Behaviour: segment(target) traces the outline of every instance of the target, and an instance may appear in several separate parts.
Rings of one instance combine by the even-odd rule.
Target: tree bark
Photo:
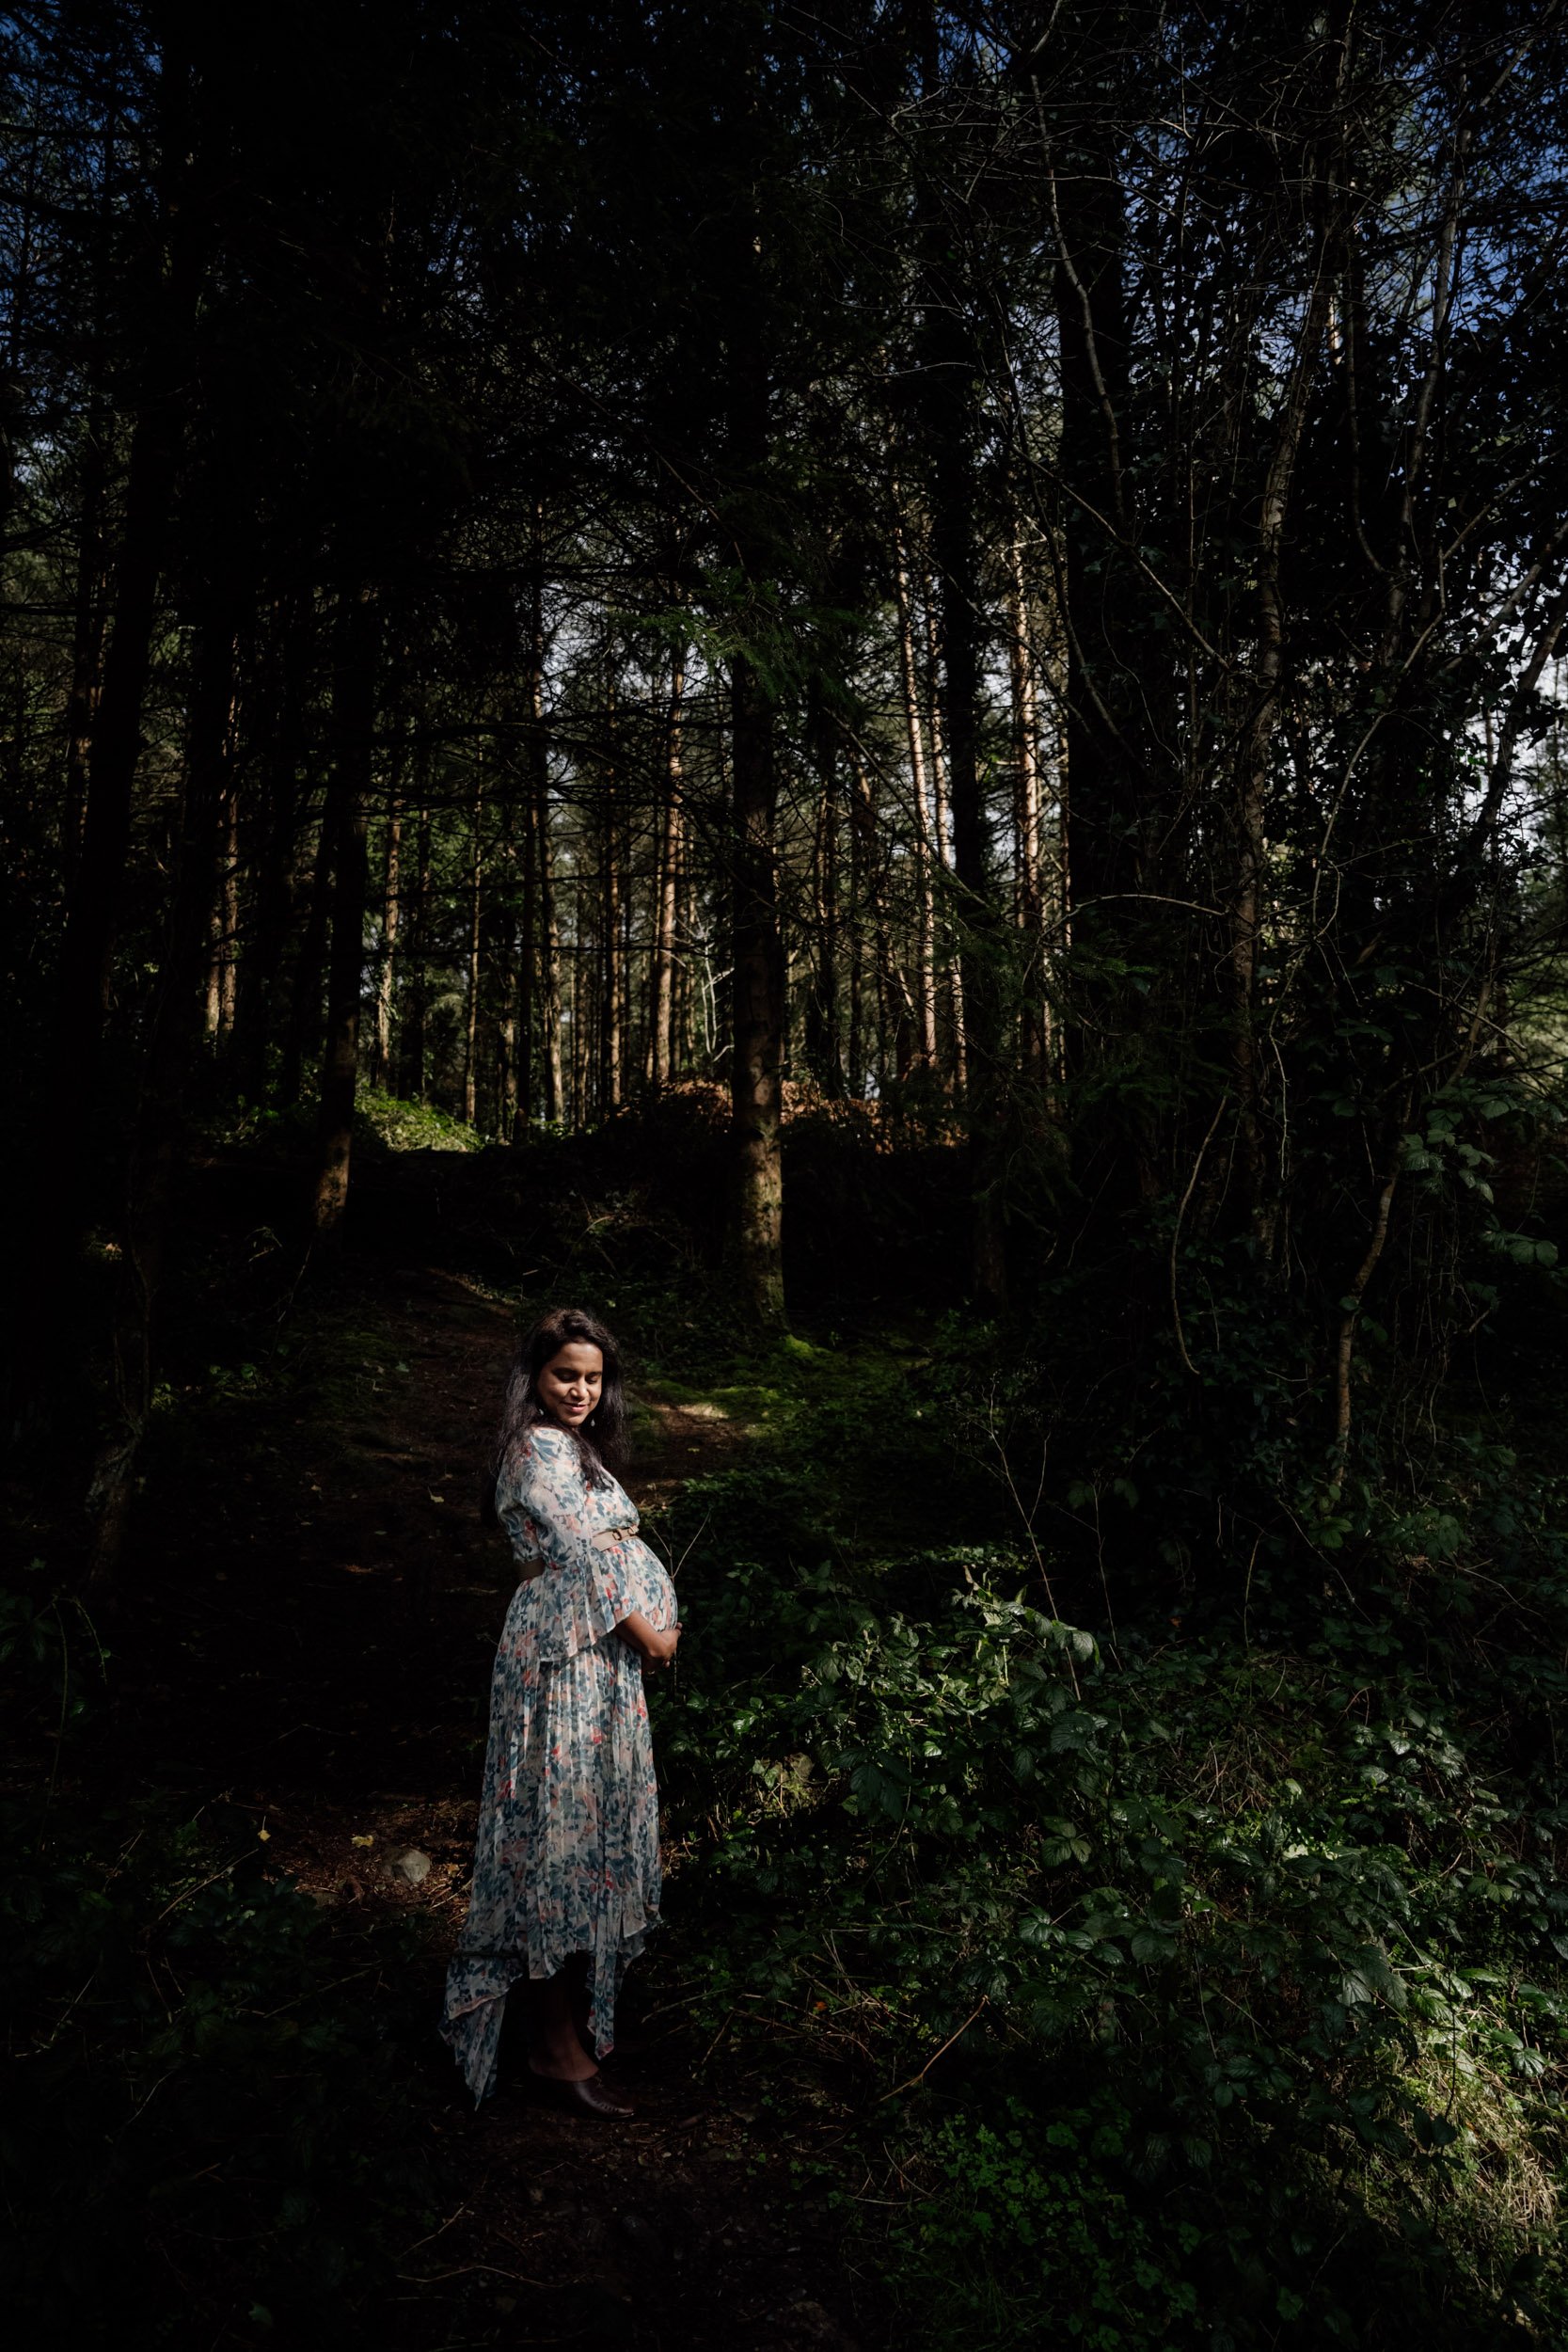
[[[535,1117],[534,1032],[537,946],[537,825],[531,749],[525,767],[521,855],[521,876],[515,1004],[515,1100],[512,1125],[512,1141],[523,1143]]]
[[[825,1092],[836,1100],[846,1093],[841,1025],[841,941],[839,807],[836,751],[833,731],[818,692],[812,693],[806,731],[816,772],[817,789],[812,867],[815,912],[813,978],[807,1005],[805,1045],[808,1067]]]
[[[482,975],[482,936],[484,871],[482,843],[482,831],[484,804],[483,771],[477,770],[473,801],[463,1089],[464,1119],[471,1126],[476,1122],[478,1106],[478,1052]]]
[[[213,849],[231,790],[232,641],[226,628],[215,628],[198,669],[183,801],[172,891],[133,1125],[111,1318],[110,1405],[97,1442],[87,1499],[91,1530],[87,1587],[101,1606],[113,1594],[134,1504],[138,1468],[152,1406],[157,1305],[174,1205],[186,1080],[197,1053],[205,1005],[204,964],[210,972]]]
[[[934,687],[941,668],[936,614],[928,580],[922,580],[930,695],[924,707],[928,711],[936,868],[942,881],[942,904],[948,901],[950,809],[945,755],[942,734],[940,703]],[[967,1058],[961,964],[958,957],[947,952],[948,1006],[952,1042],[952,1069],[955,1089],[961,1099],[967,1089]]]
[[[916,991],[920,1024],[920,1057],[927,1069],[936,1069],[938,1051],[933,856],[934,819],[930,800],[915,655],[909,572],[901,522],[895,516],[895,575],[900,672],[911,767],[915,831],[918,930]],[[896,484],[893,492],[895,507],[898,494]]]
[[[415,787],[417,792],[415,883],[406,937],[404,1007],[400,1037],[402,1091],[410,1099],[425,1103],[428,1091],[427,1041],[429,991],[429,912],[432,880],[432,821],[428,800],[429,753],[423,746],[417,752]]]
[[[960,917],[971,1169],[972,1288],[984,1312],[1000,1311],[1006,1303],[1007,1279],[1004,1226],[1005,1132],[1007,1077],[1004,1013],[1006,946],[995,892],[978,741],[980,676],[974,528],[977,498],[970,406],[976,362],[961,326],[946,309],[932,328],[934,368],[929,423],[934,451],[933,551],[941,604],[940,639],[944,686],[943,717]]]
[[[103,403],[95,397],[89,404],[85,431],[81,516],[73,598],[71,672],[65,714],[66,749],[65,787],[62,818],[62,868],[70,889],[80,855],[87,802],[91,737],[100,691],[104,634],[104,512],[106,498],[108,417]]]
[[[86,1212],[87,1129],[94,1108],[123,881],[131,838],[134,784],[141,745],[141,712],[150,669],[157,595],[181,440],[181,421],[171,398],[144,407],[133,436],[125,517],[102,692],[93,725],[82,839],[61,950],[59,1004],[54,1058],[55,1094],[50,1120],[52,1172],[41,1203],[40,1253],[66,1292],[66,1263],[74,1258]]]
[[[204,1024],[209,1046],[217,1049],[231,1043],[235,1018],[239,914],[239,851],[238,792],[234,774],[238,639],[207,629],[212,647],[207,657],[215,673],[204,690],[198,685],[196,725],[211,737],[192,757],[213,761],[214,787],[209,804],[217,811],[212,831],[210,933]]]
[[[623,1066],[623,995],[621,837],[619,777],[617,768],[616,718],[612,687],[610,697],[610,757],[603,775],[599,813],[599,890],[598,1111],[600,1119],[610,1117],[621,1106]]]
[[[553,862],[547,776],[541,766],[539,795],[536,807],[542,973],[541,1006],[546,1121],[559,1125],[567,1116],[562,1059],[562,1010],[560,934]]]
[[[258,796],[261,807],[255,829],[254,882],[245,954],[238,974],[232,1062],[238,1088],[246,1098],[258,1104],[269,1097],[269,1064],[277,1023],[278,986],[296,904],[300,778],[304,761],[304,679],[309,632],[301,599],[287,614],[275,605],[270,621],[281,643],[270,651],[277,680],[263,691],[265,715],[259,758]],[[266,675],[267,639],[263,630],[258,671]]]
[[[376,1084],[388,1093],[393,1088],[392,1039],[398,945],[401,917],[401,858],[403,814],[398,777],[395,771],[388,793],[382,898],[382,930],[375,1011],[374,1072]]]
[[[379,635],[378,616],[371,590],[346,592],[341,614],[333,710],[335,759],[325,834],[329,837],[332,861],[331,930],[326,1033],[320,1085],[317,1162],[313,1189],[313,1221],[318,1239],[331,1240],[341,1232],[349,1195],[365,958],[364,930],[367,892],[366,818],[372,783]]]
[[[1022,1058],[1024,1069],[1037,1079],[1044,1075],[1048,1050],[1043,965],[1043,898],[1041,882],[1041,797],[1037,695],[1022,547],[1015,526],[1007,543],[1007,604],[1009,627],[1009,660],[1014,741],[1014,813],[1017,922],[1023,936],[1022,988]]]
[[[279,1060],[277,1099],[283,1108],[298,1104],[304,1094],[306,1062],[317,1053],[321,1041],[325,970],[330,925],[334,866],[332,831],[334,804],[330,789],[317,828],[314,854],[310,866],[305,924],[291,974],[289,1008]],[[308,814],[303,829],[304,846],[308,854],[310,820]]]
[[[732,660],[734,877],[732,913],[734,966],[732,1036],[732,1106],[737,1155],[736,1253],[744,1305],[767,1327],[777,1328],[785,1321],[783,1279],[782,1066],[784,1006],[784,962],[779,919],[774,834],[777,784],[772,711],[765,687],[750,659],[739,655]]]
[[[672,667],[671,698],[666,744],[665,787],[658,856],[651,1034],[650,1078],[656,1090],[669,1085],[673,1072],[673,1017],[675,967],[675,932],[682,837],[682,737],[685,654],[677,650]]]

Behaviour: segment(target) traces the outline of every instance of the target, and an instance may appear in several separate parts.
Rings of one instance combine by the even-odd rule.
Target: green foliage
[[[407,2008],[410,1956],[368,1934],[345,1939],[292,1884],[261,1875],[253,1826],[230,1817],[182,1821],[165,1810],[141,1806],[95,1821],[55,1812],[45,1840],[14,1817],[6,1823],[9,1851],[0,1899],[8,1958],[0,1992],[15,2023],[0,2153],[6,2185],[0,2272],[7,2305],[39,2340],[109,2341],[151,2326],[177,2292],[198,2311],[222,2308],[239,2286],[276,2315],[329,2313],[359,2286],[391,2230],[427,2200],[389,2039]]]
[[[1042,2126],[1022,2101],[1012,2097],[1003,2106],[1006,2122],[997,2129],[959,2114],[947,2119],[927,2138],[923,2168],[932,2178],[931,2189],[899,2216],[890,2237],[909,2307],[923,2313],[925,2338],[960,2352],[979,2352],[1058,2334],[1091,2352],[1147,2352],[1190,2334],[1196,2299],[1192,2282],[1170,2275],[1145,2222],[1132,2210],[1113,2170],[1125,2151],[1125,2117],[1099,2122],[1085,2109],[1060,2114]],[[1190,2254],[1197,2233],[1186,2228],[1176,2233],[1175,2253]]]
[[[471,1152],[483,1149],[483,1138],[472,1126],[428,1102],[404,1099],[369,1088],[361,1088],[356,1097],[356,1118],[373,1138],[394,1152],[433,1151]]]
[[[1489,1655],[1434,1647],[1394,1593],[1324,1615],[1302,1638],[1250,1645],[1234,1623],[1195,1640],[1124,1629],[1117,1655],[1014,1596],[1034,1580],[1024,1561],[972,1546],[869,1565],[823,1528],[834,1489],[778,1465],[706,1486],[701,1631],[659,1732],[679,1816],[711,1826],[686,1895],[713,2014],[771,2014],[832,2052],[869,2055],[878,2085],[922,2083],[897,2109],[900,2168],[928,2187],[895,2225],[891,2273],[932,2345],[1026,2344],[1049,2323],[1098,2344],[1475,2343],[1525,2318],[1539,2330],[1558,2325],[1549,2264],[1557,2240],[1568,1895],[1556,1867],[1565,1789],[1498,1734],[1524,1688],[1549,1712],[1562,1682],[1534,1645]],[[1388,1543],[1474,1560],[1502,1501],[1494,1478],[1485,1500],[1381,1518]],[[1517,1498],[1510,1539],[1536,1566],[1535,1606],[1560,1613],[1535,1500]]]
[[[0,1650],[15,1723],[34,1720],[55,1739],[49,1784],[8,1795],[0,1806],[0,2003],[10,2024],[0,2131],[0,2297],[30,2344],[174,2341],[172,2312],[209,2342],[239,2296],[284,2327],[319,2326],[349,2312],[389,2241],[430,2199],[395,2040],[431,1987],[406,1938],[384,1929],[344,1928],[283,1879],[267,1877],[256,1820],[221,1800],[189,1816],[166,1800],[97,1802],[60,1773],[62,1745],[90,1706],[72,1656],[101,1661],[83,1614],[36,1577],[0,1595]]]

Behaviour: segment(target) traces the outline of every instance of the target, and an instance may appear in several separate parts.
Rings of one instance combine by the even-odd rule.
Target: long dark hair
[[[626,1411],[620,1354],[612,1335],[595,1316],[577,1308],[559,1308],[544,1315],[523,1335],[509,1371],[499,1428],[481,1502],[482,1517],[488,1525],[497,1525],[496,1487],[508,1459],[531,1427],[544,1421],[559,1428],[538,1399],[538,1375],[563,1347],[576,1343],[597,1346],[604,1361],[600,1399],[582,1425],[567,1432],[576,1443],[589,1485],[600,1486],[625,1465]]]

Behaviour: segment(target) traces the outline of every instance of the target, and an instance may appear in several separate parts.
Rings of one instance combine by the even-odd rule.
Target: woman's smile
[[[560,1423],[573,1428],[592,1417],[601,1398],[604,1370],[602,1350],[590,1343],[575,1342],[562,1347],[537,1376],[538,1395],[546,1412]]]

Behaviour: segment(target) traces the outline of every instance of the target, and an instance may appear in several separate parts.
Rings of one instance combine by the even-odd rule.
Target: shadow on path
[[[490,1662],[512,1587],[505,1545],[479,1525],[475,1494],[515,1330],[509,1309],[456,1275],[422,1268],[347,1278],[318,1327],[309,1374],[285,1402],[251,1398],[186,1418],[202,1441],[176,1438],[176,1459],[163,1461],[126,1580],[137,1597],[117,1632],[116,1765],[140,1784],[205,1798],[219,1787],[253,1817],[269,1856],[337,1919],[401,1911],[424,1927],[431,2032],[407,2057],[408,2094],[451,2189],[449,2211],[400,2257],[376,2306],[377,2340],[393,2346],[614,2342],[652,2346],[851,2352],[852,2296],[825,2205],[797,2188],[789,2161],[810,2143],[768,2130],[743,2073],[722,2077],[681,2027],[670,1942],[628,1983],[649,2007],[647,2055],[620,2068],[641,2102],[637,2123],[621,2129],[553,2114],[531,2103],[515,2035],[503,2091],[475,2117],[434,2030],[445,1952],[464,1915],[484,1740]],[[657,1432],[628,1485],[646,1508],[736,1454],[746,1433],[705,1408],[662,1399],[644,1393],[644,1429]],[[701,1595],[689,1595],[698,1640]]]

